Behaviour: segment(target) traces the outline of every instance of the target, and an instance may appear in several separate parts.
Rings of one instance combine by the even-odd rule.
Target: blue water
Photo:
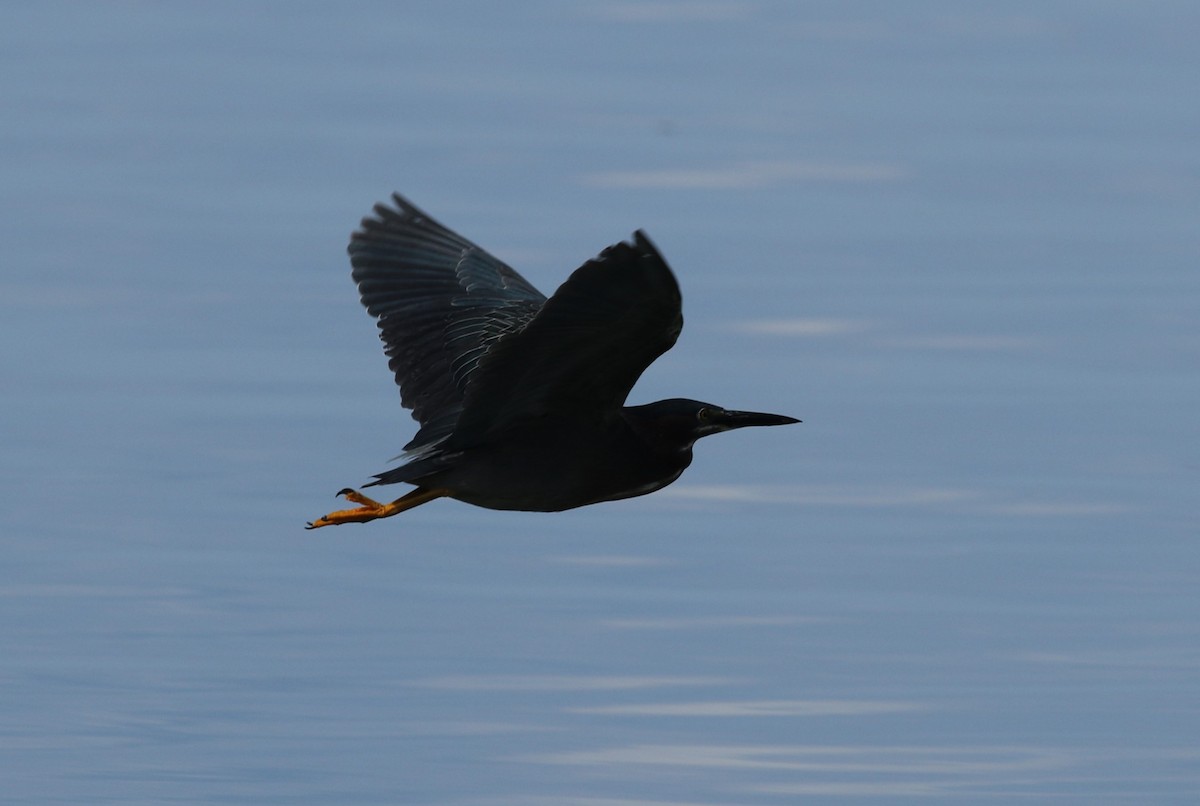
[[[1192,3],[684,2],[561,4],[28,4],[7,9],[0,36],[3,177],[0,260],[0,515],[0,803],[444,804],[458,806],[715,806],[808,803],[1193,803],[1200,799],[1200,433],[1200,158],[1200,10]],[[443,500],[375,524],[304,533],[303,523],[337,505],[331,493],[383,469],[414,431],[349,279],[344,243],[359,219],[396,189],[551,290],[582,260],[643,226],[680,276],[688,321],[678,345],[645,374],[631,401],[683,396],[802,417],[803,425],[705,439],[683,480],[654,496],[554,515],[490,512]]]

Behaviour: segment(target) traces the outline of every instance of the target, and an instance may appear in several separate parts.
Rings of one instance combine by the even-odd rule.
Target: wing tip
[[[349,254],[354,255],[358,245],[390,230],[400,230],[409,228],[430,227],[437,229],[445,229],[437,221],[398,192],[392,192],[390,205],[386,202],[378,202],[373,205],[372,213],[362,218],[358,229],[354,230],[351,234],[347,248]]]
[[[638,228],[633,234],[633,246],[641,255],[649,257],[667,266],[667,262],[654,243],[643,229]]]

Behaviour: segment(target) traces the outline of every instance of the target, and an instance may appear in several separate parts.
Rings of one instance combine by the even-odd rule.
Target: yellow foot
[[[418,487],[399,499],[385,504],[376,501],[352,489],[343,489],[336,494],[360,505],[358,508],[334,511],[306,525],[306,529],[310,530],[326,526],[358,522],[365,522],[394,515],[439,497],[447,495],[449,491],[437,489],[427,489]]]

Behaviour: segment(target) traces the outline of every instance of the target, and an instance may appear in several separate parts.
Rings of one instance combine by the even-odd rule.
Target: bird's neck
[[[659,459],[681,468],[686,468],[692,462],[692,448],[695,440],[681,442],[677,436],[662,430],[654,419],[644,417],[637,410],[627,407],[622,410],[623,420],[634,437],[651,451]]]

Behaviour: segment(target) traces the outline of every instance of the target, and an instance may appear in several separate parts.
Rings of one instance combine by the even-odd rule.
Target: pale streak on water
[[[1200,317],[1198,10],[1193,3],[794,3],[687,2],[485,5],[30,4],[9,10],[0,32],[5,178],[0,293],[3,558],[0,573],[0,803],[246,803],[645,806],[822,803],[1193,803],[1200,798],[1200,558],[1197,510]],[[552,516],[494,513],[438,501],[390,522],[305,534],[299,526],[334,503],[329,493],[379,470],[413,432],[347,277],[344,242],[360,216],[395,188],[510,261],[548,292],[580,261],[639,226],[648,230],[680,274],[688,323],[679,345],[642,378],[634,402],[679,394],[803,417],[804,425],[707,439],[681,482],[654,496]]]

